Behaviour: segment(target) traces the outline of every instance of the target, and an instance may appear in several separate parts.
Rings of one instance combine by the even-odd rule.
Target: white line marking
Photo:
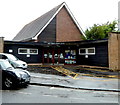
[[[21,94],[31,95],[32,93],[21,92],[17,92]]]
[[[61,88],[50,87],[50,89],[55,89],[60,90],[71,91],[71,89]]]
[[[57,97],[59,96],[53,95],[44,95],[42,96],[53,97]]]
[[[80,98],[74,97],[70,97],[70,99],[76,99],[83,100],[87,100],[84,98]]]

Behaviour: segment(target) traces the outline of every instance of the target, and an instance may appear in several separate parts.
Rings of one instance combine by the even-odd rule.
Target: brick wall
[[[0,37],[0,53],[1,53],[5,52],[3,51],[4,43],[4,38],[2,37]]]
[[[120,70],[120,33],[109,33],[108,47],[109,59],[109,68],[115,70]]]
[[[56,42],[65,42],[76,41],[80,41],[81,39],[81,35],[82,35],[80,31],[79,30],[70,16],[65,8],[62,8],[58,14],[57,16],[56,25]]]

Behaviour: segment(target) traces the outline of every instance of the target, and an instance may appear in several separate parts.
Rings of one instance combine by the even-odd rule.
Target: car
[[[27,69],[27,63],[21,60],[20,60],[15,56],[11,54],[4,53],[0,53],[0,59],[5,59],[9,61],[11,65],[15,68],[18,68]]]
[[[12,88],[20,86],[28,86],[28,85],[30,82],[31,77],[29,72],[26,70],[20,69],[16,69],[6,60],[4,60],[0,59],[0,73],[2,77],[2,88],[12,89]]]

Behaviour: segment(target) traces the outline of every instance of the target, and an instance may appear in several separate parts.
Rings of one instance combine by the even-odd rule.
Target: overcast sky
[[[62,2],[66,2],[69,8],[79,23],[81,27],[83,30],[84,31],[89,27],[93,26],[93,24],[100,24],[105,23],[108,21],[112,22],[110,21],[117,20],[118,18],[118,3],[120,0],[0,0],[0,36],[6,37],[5,38],[5,40],[12,40],[21,29],[28,23],[39,17],[43,14],[50,10],[56,6],[62,3]]]

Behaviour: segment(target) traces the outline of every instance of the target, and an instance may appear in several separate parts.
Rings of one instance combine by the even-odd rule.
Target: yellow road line
[[[78,73],[76,73],[67,69],[60,67],[62,66],[54,67],[52,66],[50,67],[64,74],[73,78],[74,80],[78,75]]]
[[[79,69],[84,69],[82,70],[86,69],[84,70],[96,71],[104,72],[108,72],[109,70],[108,71],[106,70],[97,69],[85,68],[76,68]]]
[[[67,69],[66,69],[61,66],[55,67],[51,66],[53,69],[58,71],[68,76],[69,76],[74,79],[82,79],[80,78],[82,77],[78,78],[79,75],[84,76],[91,76],[97,78],[102,78],[106,77],[113,78],[118,78],[118,76],[116,75],[98,75],[102,77],[97,77],[93,75],[89,74],[82,74],[76,73]],[[99,81],[110,81],[110,79],[108,80],[96,80]],[[91,79],[91,80],[95,80],[96,81],[95,79]]]

